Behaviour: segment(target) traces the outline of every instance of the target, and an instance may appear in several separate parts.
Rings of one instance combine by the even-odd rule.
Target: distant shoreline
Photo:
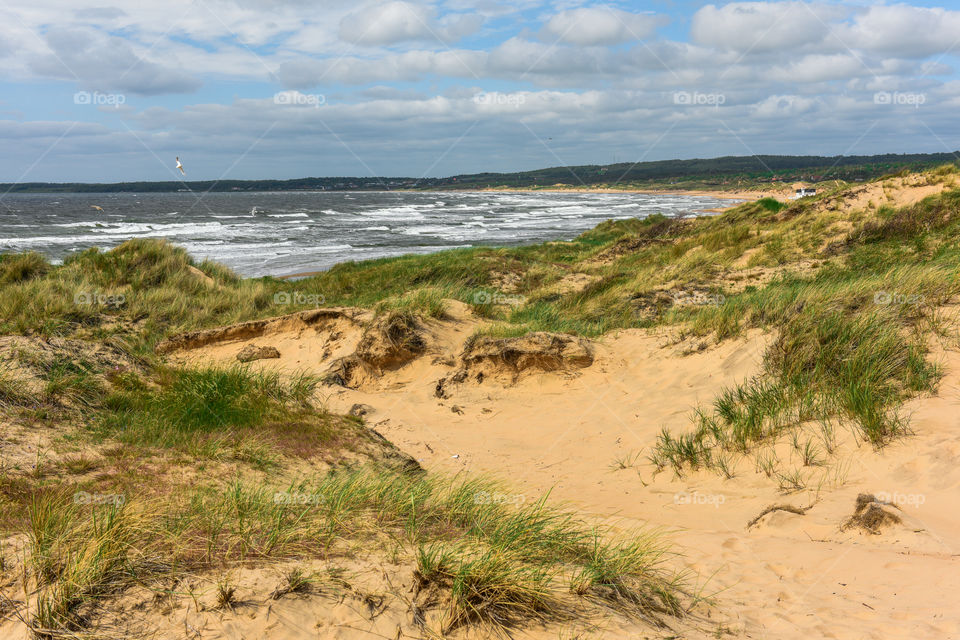
[[[754,200],[766,197],[782,197],[784,193],[773,190],[754,191],[719,190],[717,191],[680,189],[676,190],[660,189],[623,189],[576,187],[569,188],[542,188],[538,189],[526,188],[501,188],[465,189],[461,191],[496,192],[562,193],[609,193],[613,194],[630,193],[653,195],[680,195],[710,197],[721,199]]]
[[[459,192],[505,192],[536,193],[632,193],[652,195],[683,195],[712,197],[718,199],[723,199],[743,201],[751,201],[764,197],[782,195],[775,192],[740,192],[732,191],[716,192],[689,190],[630,190],[577,188],[563,189],[477,189],[469,190],[465,189]],[[282,280],[288,280],[312,277],[323,273],[329,269],[319,269],[281,275],[272,277]],[[704,210],[703,213],[719,213],[738,204],[732,203],[724,207]]]
[[[750,191],[671,189],[625,189],[580,187],[558,188],[510,187],[489,187],[485,188],[391,189],[325,190],[306,189],[221,191],[201,192],[192,190],[170,191],[105,191],[101,192],[85,191],[44,191],[14,192],[9,195],[88,196],[134,195],[139,196],[180,194],[202,195],[210,194],[223,195],[239,194],[248,195],[264,193],[281,194],[303,194],[307,193],[340,194],[373,193],[434,193],[438,194],[455,193],[582,193],[605,194],[633,194],[710,197],[720,199],[754,200],[766,197],[784,197],[785,193],[773,190]]]
[[[643,185],[648,184],[669,185],[678,181],[714,187],[720,184],[750,184],[764,188],[776,179],[782,186],[797,182],[817,182],[828,179],[849,182],[863,182],[908,169],[915,171],[956,163],[956,152],[942,153],[884,154],[865,156],[799,156],[787,155],[729,156],[710,158],[677,159],[596,165],[556,166],[524,171],[472,173],[433,178],[402,176],[338,176],[265,179],[167,180],[163,181],[135,180],[107,183],[31,181],[0,182],[0,190],[10,193],[134,193],[264,191],[343,191],[436,189],[441,190],[459,190],[463,186],[474,189],[509,190],[511,185],[525,185],[524,190],[572,182],[581,185],[602,185],[614,181],[621,184]],[[658,191],[639,189],[641,193]]]

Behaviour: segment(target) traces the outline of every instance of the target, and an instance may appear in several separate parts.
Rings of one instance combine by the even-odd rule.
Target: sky
[[[442,176],[485,171],[507,172],[553,166],[755,154],[840,155],[955,151],[960,148],[960,84],[956,75],[960,53],[960,3],[737,2],[710,4],[680,0],[609,2],[514,0],[365,1],[349,0],[6,0],[0,6],[0,182],[65,181],[103,182],[178,179],[174,157],[180,156],[189,180],[288,178],[311,176]]]

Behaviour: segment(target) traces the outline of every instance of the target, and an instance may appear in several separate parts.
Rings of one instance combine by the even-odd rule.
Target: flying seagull
[[[178,155],[176,158],[176,167],[181,173],[181,174],[185,176],[185,172],[182,164]]]
[[[100,212],[104,211],[103,210],[103,208],[97,205],[91,205],[91,209],[92,208]]]

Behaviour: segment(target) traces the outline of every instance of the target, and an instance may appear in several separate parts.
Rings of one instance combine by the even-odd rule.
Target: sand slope
[[[757,332],[684,356],[668,337],[639,330],[619,331],[594,344],[594,361],[589,367],[557,372],[524,372],[517,381],[489,377],[479,383],[472,379],[443,388],[445,397],[437,397],[437,382],[457,370],[456,357],[478,323],[461,304],[451,303],[452,319],[430,323],[427,354],[356,389],[324,387],[325,403],[339,413],[363,403],[368,423],[430,469],[453,473],[491,473],[508,479],[517,493],[495,498],[520,502],[540,500],[547,493],[593,516],[626,527],[654,525],[674,530],[672,536],[716,603],[707,621],[699,621],[688,631],[696,636],[712,626],[740,637],[789,638],[945,638],[960,634],[960,615],[955,606],[960,583],[960,471],[955,464],[960,451],[960,352],[939,350],[947,374],[936,397],[918,399],[907,405],[916,435],[877,453],[844,431],[829,465],[805,467],[786,442],[776,445],[784,472],[797,470],[807,488],[786,494],[748,458],[738,460],[732,480],[707,471],[676,477],[669,470],[655,475],[645,459],[662,427],[684,430],[696,405],[709,402],[720,389],[756,373],[769,338]],[[278,347],[282,357],[254,364],[276,370],[324,370],[331,356],[350,350],[348,344],[330,352],[327,332],[279,333],[257,342]],[[840,527],[853,514],[858,494],[866,492],[898,505],[902,523],[884,528],[879,534]],[[248,342],[240,339],[174,355],[182,360],[228,362]],[[777,509],[747,529],[747,524],[771,504],[803,508],[803,515]]]

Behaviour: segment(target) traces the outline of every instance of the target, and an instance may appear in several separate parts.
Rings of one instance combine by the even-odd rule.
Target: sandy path
[[[447,400],[435,397],[436,382],[453,370],[432,356],[456,354],[476,324],[465,316],[433,327],[432,352],[360,391],[328,386],[324,400],[332,411],[345,412],[357,403],[372,406],[367,422],[430,469],[451,473],[492,473],[510,482],[510,493],[494,498],[526,503],[547,495],[624,528],[651,525],[665,528],[716,603],[709,621],[699,621],[690,638],[709,630],[753,638],[960,638],[960,490],[960,353],[940,352],[947,374],[936,397],[917,399],[907,405],[916,435],[878,453],[845,434],[835,457],[828,466],[806,468],[781,450],[785,470],[796,468],[807,477],[808,489],[786,495],[748,459],[740,459],[733,479],[726,480],[711,472],[690,473],[679,479],[668,471],[653,476],[645,458],[661,428],[688,429],[693,408],[712,399],[719,390],[757,372],[768,338],[756,333],[683,357],[661,337],[638,330],[618,331],[597,344],[594,365],[576,372],[529,375],[513,385],[488,380],[456,386]],[[902,506],[903,523],[877,535],[840,530],[861,492],[884,494]],[[280,347],[282,358],[258,363],[269,369],[324,368],[330,336],[309,333],[256,340]],[[207,346],[189,357],[228,361],[244,343]],[[748,530],[746,524],[773,503],[812,508],[804,516],[776,511]],[[617,460],[637,460],[636,467],[617,470]],[[348,350],[340,342],[332,352]]]
[[[515,387],[492,382],[456,387],[451,398],[442,401],[434,396],[436,381],[450,369],[432,364],[425,358],[390,376],[380,389],[363,391],[336,389],[326,400],[331,411],[346,411],[355,403],[368,404],[376,409],[367,422],[429,468],[452,472],[487,472],[508,477],[511,483],[531,494],[524,499],[536,500],[551,489],[555,498],[576,500],[586,511],[607,516],[648,498],[640,481],[626,483],[609,469],[617,458],[644,456],[662,427],[681,428],[688,424],[689,416],[698,403],[711,401],[715,389],[743,380],[758,366],[765,341],[758,336],[746,342],[730,342],[710,351],[663,362],[662,338],[636,331],[624,331],[597,345],[596,362],[584,371],[568,374],[538,374],[521,380]]]
[[[419,372],[396,382],[403,391],[339,392],[330,398],[331,409],[344,410],[357,401],[375,406],[374,427],[430,468],[453,472],[487,472],[508,478],[519,493],[502,496],[506,501],[538,500],[548,491],[584,511],[627,526],[652,524],[677,530],[673,537],[693,569],[708,580],[706,592],[718,592],[718,624],[752,638],[933,638],[960,637],[960,613],[956,609],[960,587],[960,500],[957,492],[960,476],[954,465],[960,450],[960,420],[956,419],[957,376],[946,379],[941,396],[915,403],[914,427],[918,435],[879,454],[849,443],[843,486],[783,496],[774,483],[741,461],[739,476],[727,481],[705,471],[677,479],[667,471],[651,481],[646,468],[642,479],[632,470],[610,470],[615,459],[649,449],[661,426],[683,429],[696,402],[709,400],[717,389],[746,377],[758,364],[763,342],[757,338],[674,360],[666,359],[653,338],[625,333],[601,346],[597,363],[579,376],[566,379],[545,375],[525,380],[514,389],[469,389],[442,404],[431,396],[432,384],[418,384]],[[923,530],[918,534],[906,527],[881,536],[839,531],[860,492],[888,495],[904,505],[905,525]],[[806,506],[818,500],[805,517],[779,512],[748,532],[745,525],[771,503]],[[453,404],[463,408],[462,415],[449,410]]]

